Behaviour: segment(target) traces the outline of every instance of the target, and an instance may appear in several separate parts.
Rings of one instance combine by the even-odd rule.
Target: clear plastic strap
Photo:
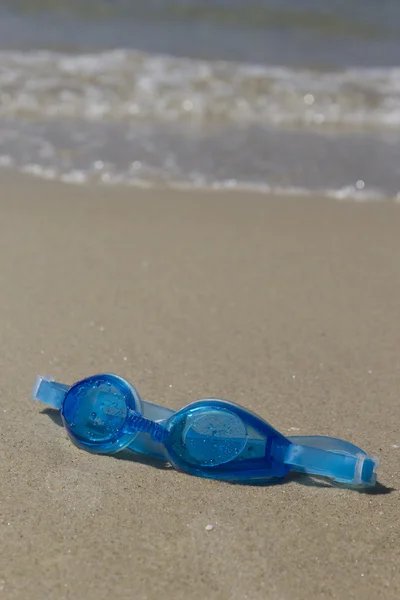
[[[53,408],[60,410],[64,399],[69,389],[69,386],[55,382],[53,379],[40,376],[38,376],[35,381],[32,391],[32,399],[36,401],[40,401]]]
[[[321,448],[316,445],[310,446],[296,443],[292,443],[288,448],[283,462],[289,465],[296,471],[311,474],[329,477],[335,481],[355,485],[368,485],[373,486],[376,481],[376,472],[378,465],[378,459],[375,457],[371,457],[361,450],[355,447],[355,451],[351,452],[336,450],[327,450],[323,446],[329,445],[321,439]]]
[[[138,432],[134,439],[128,447],[131,451],[164,461],[168,461],[166,453],[164,444],[156,441],[151,438],[148,433]]]

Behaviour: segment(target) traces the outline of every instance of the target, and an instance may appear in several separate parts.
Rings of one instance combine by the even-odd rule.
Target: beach
[[[7,600],[83,599],[87,600],[124,599],[294,600],[329,599],[396,600],[400,597],[399,552],[400,416],[400,269],[400,206],[393,201],[353,202],[316,197],[278,196],[236,191],[180,191],[92,185],[78,186],[42,181],[3,170],[0,181],[0,362],[1,384],[0,407],[0,598]],[[292,474],[275,486],[243,486],[192,477],[135,455],[105,456],[87,454],[73,446],[55,413],[30,400],[30,392],[37,373],[68,384],[101,371],[117,373],[133,382],[144,399],[177,409],[198,398],[217,397],[232,400],[259,414],[285,435],[321,434],[347,439],[381,459],[376,488],[355,490]]]

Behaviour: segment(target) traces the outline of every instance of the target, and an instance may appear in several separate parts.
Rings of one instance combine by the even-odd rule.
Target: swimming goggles
[[[92,453],[117,453],[125,448],[169,462],[177,469],[194,475],[222,480],[251,482],[284,477],[290,470],[330,478],[334,481],[353,485],[372,486],[376,483],[377,458],[368,456],[364,451],[349,442],[324,436],[305,436],[285,437],[261,418],[241,406],[220,399],[204,399],[190,404],[175,412],[164,407],[143,401],[134,387],[126,380],[113,374],[103,373],[85,379],[69,386],[41,376],[37,377],[32,392],[32,398],[60,411],[63,423],[71,440],[79,447]]]

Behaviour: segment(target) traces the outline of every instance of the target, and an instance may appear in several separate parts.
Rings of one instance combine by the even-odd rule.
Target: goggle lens
[[[245,425],[238,415],[224,408],[212,409],[205,407],[191,410],[181,413],[181,418],[175,423],[170,432],[170,442],[174,452],[189,464],[203,466],[214,466],[226,463],[237,457],[243,450],[247,442],[247,431]]]
[[[71,388],[65,398],[62,411],[63,419],[73,435],[79,440],[95,444],[102,444],[111,442],[122,430],[128,414],[129,391],[120,380],[107,378],[99,376],[95,376],[77,384]]]

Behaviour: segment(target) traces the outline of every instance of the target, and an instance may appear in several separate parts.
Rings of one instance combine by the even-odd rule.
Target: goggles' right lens
[[[166,428],[167,433],[164,443],[170,461],[176,468],[197,475],[234,481],[245,480],[264,480],[276,477],[283,477],[291,468],[282,462],[280,455],[284,455],[290,442],[261,418],[235,404],[216,399],[205,399],[189,405],[171,416],[168,420]]]
[[[171,440],[174,452],[190,464],[194,466],[214,466],[223,464],[233,460],[241,453],[247,442],[247,433],[245,425],[238,415],[224,408],[199,407],[181,412],[180,417],[171,431]]]
[[[125,436],[124,426],[128,417],[129,408],[135,410],[135,400],[131,390],[120,378],[109,375],[97,375],[84,380],[72,386],[65,398],[62,409],[62,417],[69,433],[80,445],[89,446],[100,451],[102,446],[106,452],[114,449],[109,446],[119,445],[120,437]]]

